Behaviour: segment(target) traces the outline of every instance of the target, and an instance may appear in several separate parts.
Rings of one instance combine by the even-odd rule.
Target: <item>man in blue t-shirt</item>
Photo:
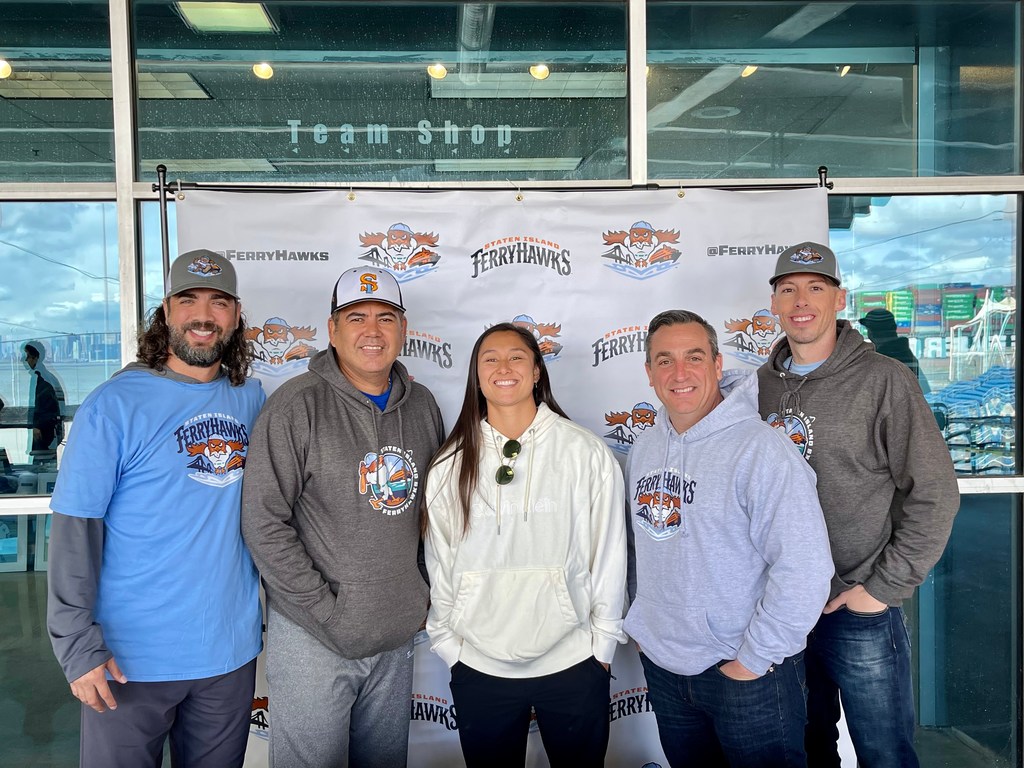
[[[82,703],[81,766],[88,768],[159,766],[167,737],[175,766],[242,766],[247,740],[261,630],[257,573],[240,533],[240,494],[251,429],[265,398],[259,382],[248,377],[250,359],[233,265],[218,254],[201,249],[178,256],[167,275],[165,298],[139,342],[138,359],[92,392],[77,411],[51,502],[52,518],[47,624],[54,651],[74,694]]]

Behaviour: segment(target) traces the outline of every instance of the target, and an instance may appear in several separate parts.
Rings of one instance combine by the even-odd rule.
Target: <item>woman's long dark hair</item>
[[[440,471],[439,465],[461,453],[461,465],[458,481],[458,497],[463,519],[463,537],[468,532],[470,521],[470,501],[479,479],[480,439],[480,421],[487,418],[487,402],[481,390],[478,372],[478,357],[483,343],[490,335],[500,332],[511,332],[520,336],[526,348],[530,351],[539,370],[539,378],[533,390],[535,406],[545,402],[549,409],[563,417],[568,418],[555,399],[551,390],[549,377],[540,348],[532,333],[524,328],[508,322],[503,322],[487,328],[477,340],[471,353],[467,382],[462,409],[451,432],[429,465],[428,471]],[[428,508],[424,507],[421,524],[425,533],[427,526]]]
[[[139,336],[137,355],[138,359],[150,367],[160,371],[164,370],[169,357],[170,331],[162,302],[151,313],[149,325]],[[251,346],[245,337],[246,331],[244,314],[239,317],[238,325],[226,345],[220,363],[225,369],[230,382],[234,386],[242,385],[251,372],[252,354]]]

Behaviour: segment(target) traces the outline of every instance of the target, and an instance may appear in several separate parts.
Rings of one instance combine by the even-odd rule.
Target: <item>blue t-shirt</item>
[[[261,649],[261,621],[257,572],[240,534],[241,484],[251,428],[266,398],[257,379],[235,388],[225,376],[209,383],[185,382],[128,369],[101,385],[88,396],[76,414],[50,504],[60,514],[104,520],[103,559],[94,614],[109,649],[130,681],[194,680],[233,671],[254,658]]]

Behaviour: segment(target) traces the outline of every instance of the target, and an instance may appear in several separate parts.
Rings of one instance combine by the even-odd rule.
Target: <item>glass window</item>
[[[114,179],[111,80],[108,1],[104,0],[17,2],[0,1],[0,181],[19,182],[104,181]]]
[[[59,446],[70,428],[77,408],[88,393],[120,368],[120,330],[116,216],[114,203],[5,203],[0,203],[0,263],[4,264],[4,281],[0,289],[0,459],[0,494],[50,495],[56,477]]]
[[[1019,198],[1013,195],[830,197],[831,244],[839,257],[848,293],[845,316],[881,351],[905,363],[915,371],[945,437],[958,473],[968,475],[1014,475],[1017,455],[1015,436],[1016,284],[1017,256],[1020,247],[1016,233]]]
[[[165,271],[163,265],[161,240],[159,203],[154,201],[140,202],[140,223],[142,258],[143,269],[141,274],[143,295],[142,312],[144,320],[149,316],[150,311],[156,308],[163,299]],[[169,250],[169,257],[172,261],[178,254],[177,241],[176,205],[168,199],[167,206]]]
[[[1015,585],[1019,568],[1020,497],[1013,495],[964,496],[945,554],[913,600],[904,605],[911,631],[920,728],[916,740],[922,766],[1019,766],[1017,754],[1018,730],[1017,677],[1020,663],[1017,630],[1021,618]]]
[[[627,176],[626,15],[625,2],[538,2],[448,3],[368,2],[264,2],[244,21],[220,13],[194,17],[174,2],[138,0],[133,4],[140,98],[138,106],[140,174],[149,179],[160,162],[193,181],[407,181],[621,179]],[[143,98],[142,86],[152,80],[167,92],[162,98]]]
[[[818,165],[827,165],[833,177],[988,175],[1021,173],[1014,136],[1020,127],[1019,75],[1019,4],[1014,2],[919,2],[908,3],[656,2],[648,3],[648,167],[651,178],[815,177]]]

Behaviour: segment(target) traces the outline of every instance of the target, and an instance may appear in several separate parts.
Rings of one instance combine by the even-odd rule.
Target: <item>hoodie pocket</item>
[[[413,637],[426,615],[429,590],[415,564],[410,570],[388,579],[372,582],[343,583],[338,586],[337,601],[334,612],[323,627],[332,645],[343,657],[351,659],[365,658],[398,647]]]
[[[563,568],[538,568],[463,572],[452,614],[452,629],[479,652],[500,661],[528,661],[543,655],[580,624],[568,590]]]

